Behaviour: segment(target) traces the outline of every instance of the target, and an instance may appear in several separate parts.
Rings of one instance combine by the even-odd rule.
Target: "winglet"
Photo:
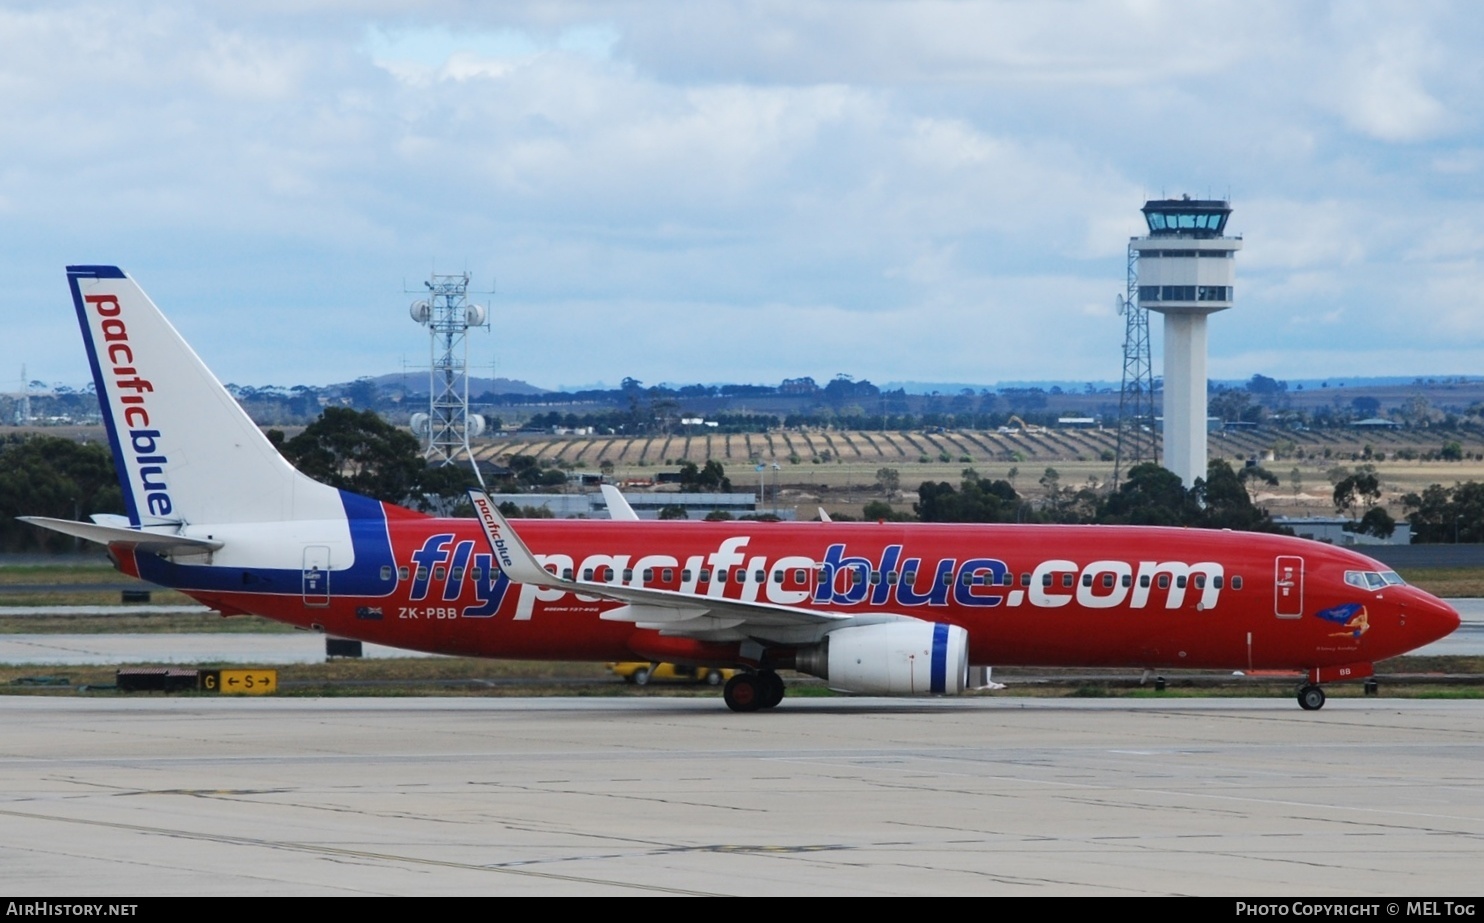
[[[490,497],[483,490],[469,489],[469,495],[476,515],[485,533],[488,542],[502,570],[513,582],[541,586],[560,586],[565,588],[570,585],[543,568],[532,553],[509,524]]]
[[[638,515],[616,487],[611,485],[601,485],[600,489],[605,499],[611,520],[618,521],[639,521]]]

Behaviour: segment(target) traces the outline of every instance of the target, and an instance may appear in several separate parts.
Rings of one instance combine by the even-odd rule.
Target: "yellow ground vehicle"
[[[626,683],[641,685],[658,682],[703,683],[714,686],[723,684],[735,674],[736,670],[680,665],[665,662],[654,664],[647,662],[618,662],[608,664],[608,669],[624,679]]]

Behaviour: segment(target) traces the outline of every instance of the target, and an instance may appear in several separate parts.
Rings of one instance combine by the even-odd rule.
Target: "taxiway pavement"
[[[715,698],[235,700],[220,699],[0,697],[0,890],[37,896],[551,894],[1478,895],[1484,888],[1484,702],[1333,699],[1321,712],[1303,712],[1290,700],[787,699],[774,713],[732,714]]]

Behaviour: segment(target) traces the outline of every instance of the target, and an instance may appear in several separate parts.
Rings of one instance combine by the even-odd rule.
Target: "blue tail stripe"
[[[73,277],[83,277],[97,279],[120,279],[126,277],[124,272],[116,266],[106,265],[71,265],[66,267],[67,274]]]
[[[69,266],[67,270],[69,285],[77,314],[99,402],[101,415],[109,442],[117,477],[123,497],[128,517],[132,525],[139,526],[141,521],[133,490],[133,483],[125,464],[125,455],[122,449],[114,416],[112,402],[109,398],[88,319],[87,311],[79,284],[79,279],[89,278],[93,279],[124,278],[124,273],[114,266]]]

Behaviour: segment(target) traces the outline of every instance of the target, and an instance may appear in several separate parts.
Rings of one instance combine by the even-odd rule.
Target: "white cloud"
[[[265,0],[226,6],[137,2],[0,9],[0,121],[9,145],[0,173],[1,263],[13,285],[1,309],[58,304],[62,263],[117,260],[133,271],[236,381],[320,381],[382,370],[421,350],[400,289],[436,265],[499,278],[500,360],[541,384],[599,378],[762,380],[851,369],[873,379],[1116,378],[1123,325],[1110,312],[1144,196],[1231,193],[1246,246],[1238,258],[1238,308],[1212,326],[1212,365],[1237,357],[1304,355],[1316,335],[1337,356],[1387,337],[1411,356],[1476,344],[1473,256],[1484,236],[1478,18],[1467,3],[1297,5],[1284,2],[892,3],[797,2],[420,4],[412,14],[389,0],[300,6]],[[75,336],[65,304],[33,357],[69,355]],[[0,369],[22,362],[23,347],[0,344]],[[265,317],[249,337],[223,317]],[[1420,296],[1439,310],[1400,312]],[[1291,342],[1270,350],[1275,329]]]

